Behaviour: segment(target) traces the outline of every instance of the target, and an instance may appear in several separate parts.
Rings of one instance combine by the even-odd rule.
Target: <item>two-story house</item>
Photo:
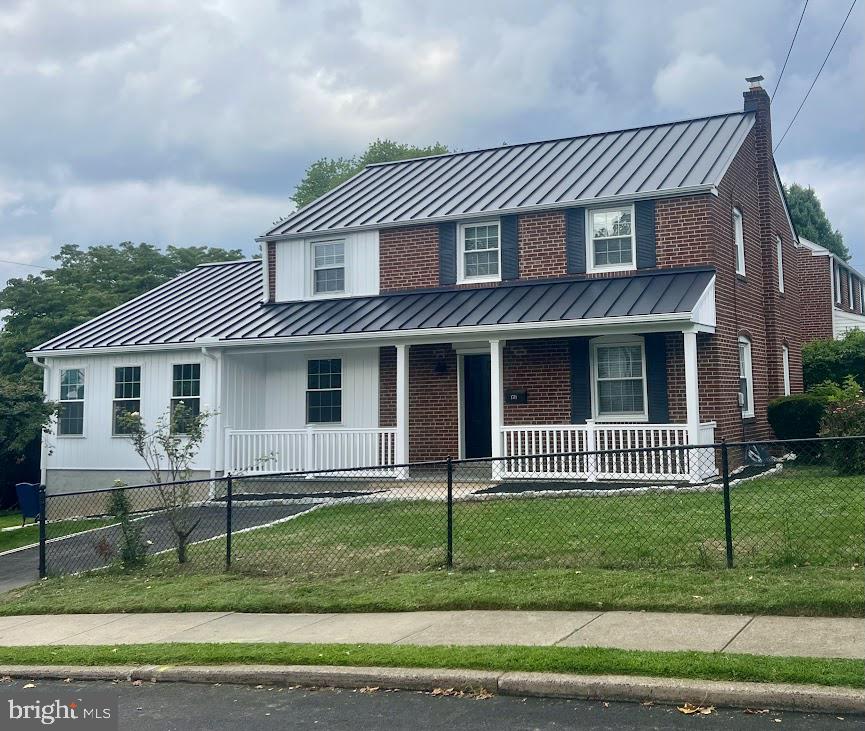
[[[831,251],[803,237],[799,237],[800,251],[801,286],[803,342],[841,338],[851,329],[865,330],[865,276]]]
[[[117,415],[136,410],[150,423],[178,402],[215,412],[196,466],[202,476],[232,471],[269,472],[396,464],[454,457],[505,457],[588,450],[712,443],[723,438],[755,440],[771,436],[765,409],[770,398],[801,389],[800,281],[794,232],[773,158],[769,97],[757,77],[745,93],[743,111],[658,125],[373,165],[261,235],[262,259],[197,268],[38,347],[31,356],[44,367],[46,393],[60,403],[59,419],[43,453],[44,478],[50,489],[107,485],[113,479],[144,480]],[[600,475],[695,479],[700,468],[669,452],[660,460],[620,460]],[[508,464],[508,476],[581,476],[573,461],[539,460]]]

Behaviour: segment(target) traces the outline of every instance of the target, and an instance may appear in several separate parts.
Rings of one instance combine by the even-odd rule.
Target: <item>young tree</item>
[[[420,147],[378,139],[368,145],[367,149],[360,155],[349,158],[321,158],[309,166],[291,198],[299,209],[348,179],[370,164],[410,159],[431,155],[442,154],[449,151],[445,145],[438,143],[424,147]]]
[[[785,188],[790,215],[797,230],[800,235],[828,249],[845,260],[849,260],[850,254],[843,240],[843,236],[837,229],[833,229],[818,197],[813,189],[809,187],[804,187],[795,183]]]
[[[200,521],[193,509],[191,487],[188,482],[192,469],[192,464],[200,449],[205,433],[207,422],[215,413],[206,411],[195,413],[181,401],[171,410],[157,419],[153,429],[148,431],[139,412],[132,412],[121,415],[122,430],[130,441],[134,450],[144,462],[157,491],[162,509],[174,535],[178,562],[182,564],[187,562],[187,548],[190,537]]]

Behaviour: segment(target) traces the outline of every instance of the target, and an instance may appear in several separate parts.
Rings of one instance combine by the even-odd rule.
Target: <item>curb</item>
[[[760,708],[804,712],[865,714],[865,690],[825,686],[677,679],[625,676],[589,676],[551,673],[373,667],[246,665],[203,666],[23,666],[0,666],[0,676],[31,679],[118,680],[154,682],[219,683],[350,688],[376,687],[412,691],[430,691],[441,687],[477,691],[483,689],[502,695],[640,702],[650,701],[663,704],[691,703],[736,708]]]

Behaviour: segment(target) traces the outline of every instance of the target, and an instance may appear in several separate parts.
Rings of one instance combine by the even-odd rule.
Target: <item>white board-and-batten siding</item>
[[[371,428],[378,427],[379,402],[379,355],[377,347],[339,351],[272,352],[265,354],[227,354],[224,358],[224,423],[227,428],[240,429],[303,429],[306,425],[307,362],[311,359],[324,358],[339,358],[342,362],[342,422],[338,424],[326,424],[322,427]]]
[[[112,421],[115,367],[141,366],[141,414],[147,428],[152,428],[159,416],[169,414],[172,386],[172,366],[176,364],[199,363],[201,368],[200,405],[202,410],[213,410],[214,362],[196,349],[146,353],[138,352],[128,355],[108,355],[77,357],[47,358],[49,367],[48,400],[59,401],[61,370],[81,368],[85,371],[84,424],[83,436],[57,435],[56,430],[47,436],[46,464],[47,470],[144,470],[143,462],[133,449],[128,438],[112,435]],[[193,469],[208,470],[210,465],[212,430],[208,430]]]
[[[48,399],[54,401],[60,398],[60,370],[81,368],[85,373],[84,432],[82,436],[60,436],[53,432],[47,436],[46,464],[47,470],[143,470],[143,462],[133,450],[128,438],[112,435],[112,420],[115,367],[141,366],[141,414],[147,427],[152,429],[158,416],[169,414],[172,384],[172,365],[197,362],[201,367],[200,402],[202,410],[219,410],[220,417],[211,419],[193,469],[209,471],[214,453],[212,440],[225,438],[215,432],[220,420],[222,429],[303,429],[306,425],[307,360],[314,358],[340,358],[342,362],[342,423],[323,427],[372,428],[378,427],[379,399],[379,355],[377,347],[339,351],[245,353],[228,351],[223,357],[221,397],[215,403],[216,362],[198,350],[173,350],[158,352],[139,352],[129,355],[103,355],[49,358]],[[112,482],[108,473],[106,487]]]
[[[345,241],[345,296],[379,295],[379,232],[374,230],[341,235],[288,240],[276,243],[276,300],[284,302],[315,298],[312,287],[313,274],[312,259],[312,244],[324,241]]]

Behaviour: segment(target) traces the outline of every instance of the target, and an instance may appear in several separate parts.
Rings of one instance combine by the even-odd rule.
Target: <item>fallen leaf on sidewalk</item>
[[[476,692],[473,696],[475,700],[487,700],[494,697],[492,693],[485,689],[481,689]]]
[[[370,686],[368,687],[363,687],[358,689],[359,694],[360,693],[373,693],[379,691],[379,687],[377,686],[374,687]]]
[[[132,681],[132,685],[137,687],[142,685],[142,681],[139,679],[135,679],[137,680]]]
[[[750,715],[758,715],[767,714],[770,712],[769,709],[756,709],[746,708],[744,711],[745,714]]]
[[[36,684],[31,682],[24,685],[23,688],[28,689],[37,687],[36,686]]]
[[[677,708],[678,711],[686,715],[692,715],[696,714],[703,715],[708,715],[714,713],[716,707],[712,706],[698,706],[690,703],[686,703],[682,706]]]

